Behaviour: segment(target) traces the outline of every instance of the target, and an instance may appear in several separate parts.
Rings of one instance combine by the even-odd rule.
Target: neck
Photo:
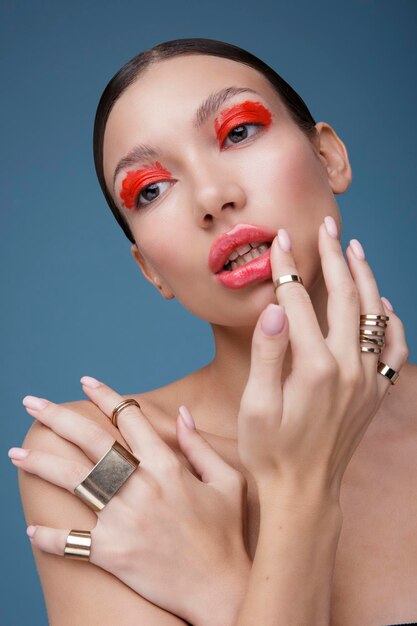
[[[205,411],[198,411],[200,418],[196,426],[202,430],[219,436],[233,439],[237,439],[237,418],[241,397],[248,379],[251,359],[251,345],[254,327],[227,327],[211,324],[215,345],[215,357],[209,364],[197,372],[199,395],[198,400],[193,402],[196,412],[204,403]],[[327,319],[327,291],[323,276],[321,272],[316,282],[309,292],[323,336],[327,335],[328,330]],[[292,359],[291,348],[289,343],[285,358],[282,378],[285,379],[290,372]]]

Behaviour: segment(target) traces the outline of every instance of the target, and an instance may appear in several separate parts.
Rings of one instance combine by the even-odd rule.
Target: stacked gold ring
[[[375,353],[380,354],[385,344],[385,329],[390,316],[375,314],[360,314],[359,333],[359,340],[361,352]],[[391,384],[395,384],[400,374],[381,361],[379,361],[377,367],[377,371],[390,380]],[[295,274],[288,274],[278,277],[273,283],[275,292],[279,286],[288,282],[298,282],[303,285],[302,277]]]
[[[129,398],[124,400],[117,405],[114,409],[112,413],[111,420],[112,424],[117,428],[118,428],[117,421],[118,416],[123,409],[132,404],[140,408],[140,404],[134,399],[133,398]]]
[[[380,354],[385,344],[385,330],[378,330],[374,327],[386,328],[389,317],[385,315],[369,314],[364,314],[360,316],[359,332],[360,350],[363,352],[367,352]],[[369,329],[370,326],[373,329]]]

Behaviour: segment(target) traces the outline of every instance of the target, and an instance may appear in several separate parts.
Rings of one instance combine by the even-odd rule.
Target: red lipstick
[[[254,102],[249,100],[230,107],[223,111],[215,120],[215,130],[221,147],[232,129],[242,124],[246,124],[253,123],[262,125],[268,127],[271,123],[271,114],[267,108],[259,102]]]
[[[213,244],[209,253],[208,264],[211,270],[215,275],[217,280],[225,287],[233,289],[238,289],[256,281],[269,279],[273,276],[270,264],[270,251],[269,249],[258,257],[231,271],[222,270],[233,250],[241,245],[253,242],[272,242],[276,235],[276,231],[260,226],[248,224],[238,224],[227,232],[220,235]]]
[[[142,189],[153,183],[171,179],[173,175],[158,162],[156,162],[151,165],[138,170],[128,172],[122,182],[122,189],[120,193],[120,197],[126,208],[131,209],[135,207],[137,197]]]

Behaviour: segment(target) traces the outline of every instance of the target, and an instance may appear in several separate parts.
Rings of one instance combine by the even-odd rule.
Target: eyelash
[[[156,185],[164,183],[171,183],[176,182],[171,180],[163,180],[159,181],[155,181],[141,188],[138,192],[135,198],[135,208],[138,209],[142,206],[148,206],[154,202],[161,197],[161,193],[153,200],[148,201],[143,203],[139,202],[140,195],[147,189],[153,185]],[[255,123],[243,123],[239,124],[231,129],[221,147],[225,145],[227,138],[233,132],[237,129],[243,127],[251,127],[262,128],[266,126],[260,122]],[[241,143],[245,143],[253,137],[257,135],[259,131],[248,137],[243,140],[236,143],[232,142],[232,145],[237,145]],[[233,146],[229,146],[225,148],[228,149]]]

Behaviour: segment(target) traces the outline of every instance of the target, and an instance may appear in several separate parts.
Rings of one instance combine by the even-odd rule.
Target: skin
[[[128,221],[136,242],[130,250],[144,276],[157,288],[165,299],[177,298],[191,312],[210,323],[215,341],[215,357],[207,366],[163,388],[136,396],[159,434],[175,448],[173,418],[180,404],[185,404],[192,410],[198,429],[228,463],[243,472],[248,480],[248,544],[253,558],[259,529],[258,501],[255,485],[240,463],[237,452],[237,418],[239,405],[249,372],[253,329],[264,307],[277,301],[270,280],[238,290],[228,290],[217,284],[207,265],[208,252],[216,236],[239,222],[261,224],[274,229],[285,227],[291,236],[294,259],[312,301],[323,336],[327,334],[327,296],[317,244],[317,232],[325,215],[333,215],[340,233],[341,223],[335,195],[347,191],[352,177],[346,148],[333,129],[323,121],[316,125],[318,133],[313,143],[297,128],[269,83],[253,69],[225,59],[190,55],[158,63],[123,94],[111,112],[106,129],[104,148],[104,172],[109,189],[117,162],[139,141],[163,147],[159,159],[177,181],[151,206],[131,212],[122,206],[119,196],[126,170],[117,176],[114,196]],[[341,499],[344,521],[336,559],[332,608],[334,624],[381,624],[415,619],[413,591],[417,577],[416,548],[408,539],[415,536],[417,516],[409,476],[416,468],[417,442],[414,409],[416,399],[416,366],[408,364],[401,369],[401,381],[388,392],[381,407],[355,453],[343,480]],[[258,100],[272,112],[273,122],[267,133],[260,133],[246,143],[221,151],[215,138],[213,117],[197,131],[190,122],[201,101],[211,92],[232,85],[247,86],[259,92]],[[91,405],[74,402],[73,408],[105,424]],[[291,370],[292,354],[289,347],[283,368],[284,378]],[[246,100],[249,94],[242,94],[231,99],[230,104]],[[377,495],[375,483],[384,488]],[[78,525],[85,528],[85,514]],[[395,508],[395,522],[390,513]]]

